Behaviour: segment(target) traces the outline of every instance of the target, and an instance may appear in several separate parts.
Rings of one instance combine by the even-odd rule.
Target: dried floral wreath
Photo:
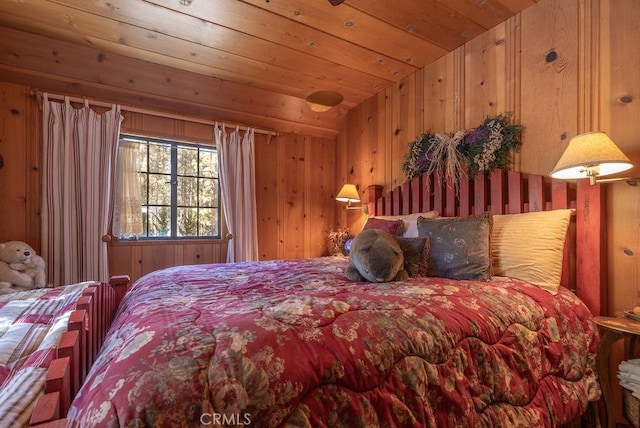
[[[409,150],[404,159],[403,170],[408,180],[425,173],[431,173],[438,169],[442,170],[446,178],[452,178],[457,182],[460,177],[466,174],[474,175],[481,171],[490,171],[495,169],[508,167],[511,161],[511,153],[520,149],[521,143],[520,139],[521,125],[511,124],[511,114],[500,114],[494,117],[489,117],[478,127],[470,131],[459,131],[455,133],[424,133],[409,144]]]

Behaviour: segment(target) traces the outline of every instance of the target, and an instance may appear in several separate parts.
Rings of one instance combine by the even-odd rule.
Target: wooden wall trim
[[[602,130],[600,126],[600,114],[598,106],[600,105],[600,86],[595,83],[599,81],[599,38],[600,34],[599,13],[600,0],[586,0],[578,3],[578,84],[579,88],[578,95],[578,121],[577,128],[579,133]]]

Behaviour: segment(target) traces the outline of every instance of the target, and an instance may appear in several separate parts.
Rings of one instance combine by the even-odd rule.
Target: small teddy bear
[[[32,247],[21,241],[10,241],[0,244],[0,294],[45,287],[46,283],[45,268],[45,263],[44,259],[36,254]]]

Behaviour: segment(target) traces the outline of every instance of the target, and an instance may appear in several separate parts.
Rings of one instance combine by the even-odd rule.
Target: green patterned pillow
[[[435,219],[418,218],[418,231],[420,236],[430,238],[430,250],[428,260],[428,275],[453,279],[468,280],[491,280],[492,272],[491,247],[492,215],[487,212],[480,215],[465,217],[442,217]]]

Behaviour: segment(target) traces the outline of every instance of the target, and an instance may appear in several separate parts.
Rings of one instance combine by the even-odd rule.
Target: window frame
[[[223,224],[222,219],[223,214],[220,185],[219,166],[218,173],[215,177],[201,177],[199,169],[194,175],[178,175],[178,150],[182,147],[190,149],[203,149],[214,152],[217,157],[217,147],[213,145],[175,139],[161,138],[125,132],[121,132],[118,138],[142,144],[156,143],[169,145],[170,149],[170,167],[171,171],[168,175],[171,192],[169,205],[149,204],[149,191],[148,178],[150,174],[156,174],[149,171],[149,156],[147,156],[147,164],[144,172],[138,172],[147,176],[147,192],[143,196],[143,209],[155,206],[169,207],[171,216],[170,234],[165,236],[141,236],[129,238],[117,238],[120,243],[166,242],[175,241],[184,242],[189,241],[222,240],[223,232],[222,228]],[[205,207],[178,205],[178,181],[180,177],[195,178],[196,180],[213,178],[216,182],[217,196],[217,206]],[[180,208],[211,208],[217,211],[217,235],[201,236],[194,235],[184,236],[178,236],[178,210]],[[149,228],[149,215],[143,228],[148,234]],[[198,168],[200,168],[200,159],[198,159]]]

